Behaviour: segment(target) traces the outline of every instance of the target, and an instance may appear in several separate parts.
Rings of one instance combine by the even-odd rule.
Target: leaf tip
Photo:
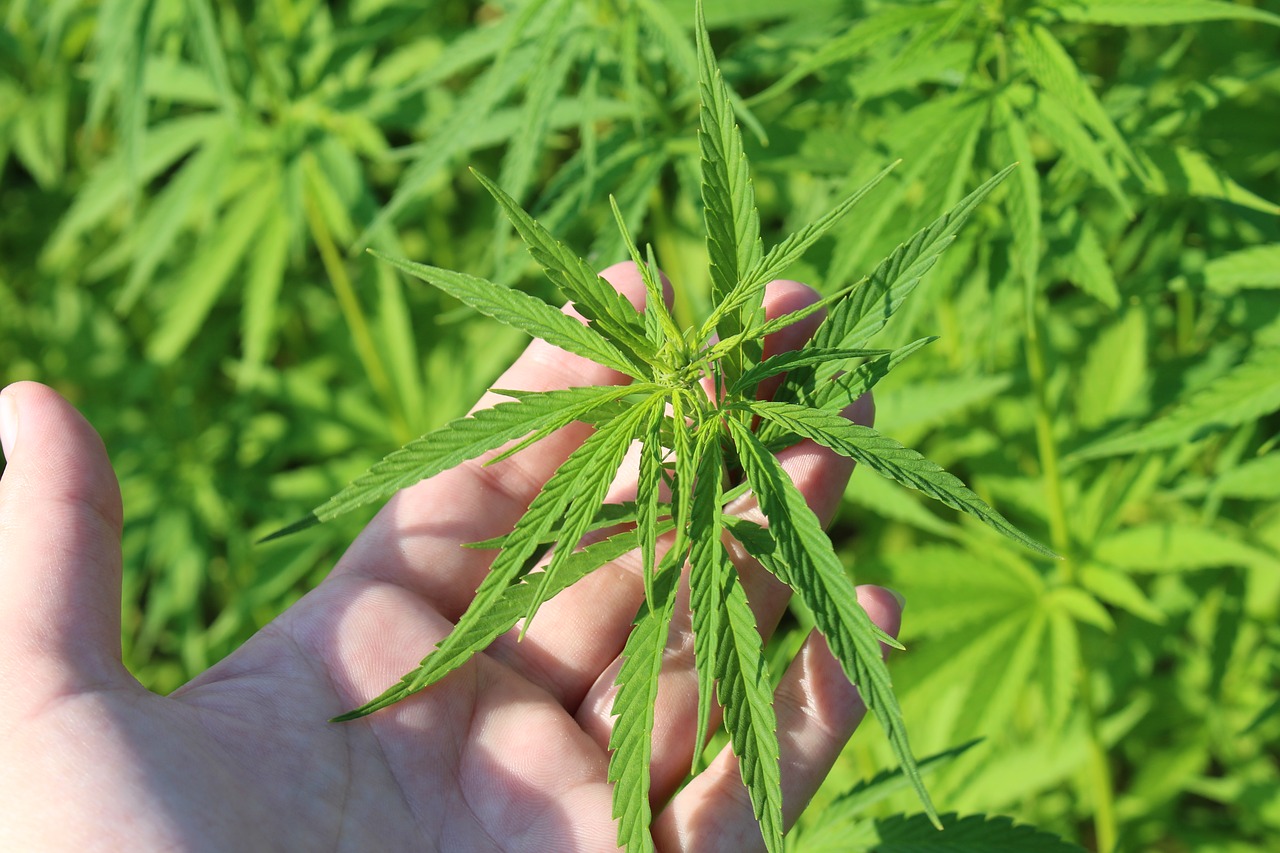
[[[255,544],[264,544],[271,541],[285,537],[317,525],[322,522],[313,512],[304,517],[257,540]]]
[[[330,718],[327,722],[334,723],[342,723],[354,721],[368,715],[373,709],[368,705],[364,705]]]

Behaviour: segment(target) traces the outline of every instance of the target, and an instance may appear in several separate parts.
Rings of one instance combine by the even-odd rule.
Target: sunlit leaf
[[[618,843],[629,851],[647,851],[655,849],[648,830],[651,818],[649,768],[659,674],[663,660],[670,619],[674,609],[678,573],[668,570],[659,576],[655,584],[655,602],[643,604],[622,654],[623,664],[618,675],[618,691],[615,697],[612,712],[616,719],[610,737],[609,781],[614,782],[613,815],[618,821]]]
[[[880,633],[858,603],[854,588],[818,521],[775,458],[746,427],[729,418],[728,425],[744,469],[771,525],[770,550],[759,548],[760,539],[737,537],[760,562],[801,597],[814,615],[817,625],[851,682],[857,685],[865,703],[877,716],[915,792],[929,815],[936,815],[907,740],[905,725],[880,652]]]
[[[592,271],[584,261],[553,237],[498,186],[477,171],[473,173],[500,205],[524,241],[531,255],[544,269],[550,279],[574,303],[574,307],[633,362],[643,362],[653,355],[653,349],[645,334],[642,317],[622,295]]]
[[[784,833],[779,762],[780,756],[776,718],[772,704],[772,682],[763,652],[763,642],[736,571],[721,573],[722,587],[718,605],[723,611],[718,625],[721,635],[716,642],[718,693],[733,751],[738,756],[743,780],[749,792],[755,816],[759,822],[766,849],[780,852]]]
[[[1213,20],[1252,20],[1280,26],[1280,16],[1247,5],[1219,0],[1082,0],[1063,4],[1056,10],[1065,20],[1117,26],[1163,26]]]
[[[760,261],[762,253],[759,216],[747,161],[726,86],[714,58],[702,16],[702,5],[700,0],[697,7],[698,25],[697,36],[701,101],[699,136],[702,172],[702,192],[713,296],[717,304],[725,300]],[[725,339],[750,324],[742,319],[754,317],[760,309],[758,302],[743,305],[737,312],[724,315],[716,327]]]
[[[870,428],[849,421],[835,414],[780,402],[759,401],[742,404],[745,409],[777,423],[788,432],[807,438],[864,464],[881,474],[925,493],[950,506],[973,516],[1009,538],[1044,556],[1055,557],[1053,552],[1019,530],[963,484],[960,480],[912,450]]]
[[[639,368],[598,332],[570,317],[536,297],[465,274],[428,266],[401,259],[391,258],[371,250],[372,254],[403,271],[439,288],[484,314],[569,351],[633,376],[640,374]]]
[[[521,580],[510,585],[496,602],[483,613],[451,632],[421,663],[419,667],[406,674],[401,681],[365,705],[336,717],[335,721],[353,720],[389,706],[438,681],[488,646],[498,637],[511,630],[530,607],[536,593],[534,585]],[[563,590],[596,569],[635,548],[636,540],[635,533],[628,530],[576,552],[564,564],[550,595]]]
[[[548,426],[564,426],[603,406],[611,404],[636,390],[627,386],[612,387],[584,387],[526,395],[515,402],[500,403],[491,408],[478,410],[473,415],[457,419],[393,452],[315,510],[306,518],[268,537],[275,538],[336,517],[368,503],[388,498],[399,490],[455,466],[515,439]]]
[[[1163,418],[1149,422],[1141,428],[1087,446],[1076,453],[1077,458],[1085,459],[1163,449],[1206,437],[1280,409],[1280,346],[1257,349],[1244,361],[1209,386],[1191,393]]]

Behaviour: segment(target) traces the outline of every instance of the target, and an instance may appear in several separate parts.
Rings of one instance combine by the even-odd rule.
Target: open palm
[[[322,584],[228,658],[167,698],[149,693],[120,664],[120,498],[110,463],[93,429],[56,392],[32,382],[6,388],[0,403],[10,413],[0,502],[0,849],[78,849],[609,850],[616,844],[607,769],[613,683],[630,623],[645,595],[636,554],[608,564],[545,605],[522,642],[509,635],[439,684],[369,718],[339,726],[325,720],[371,698],[416,664],[464,612],[493,554],[458,547],[507,532],[546,479],[587,433],[573,426],[494,466],[465,465],[402,492],[377,516]],[[762,846],[733,754],[725,750],[683,788],[692,760],[698,696],[686,606],[671,631],[656,712],[653,754],[654,835],[660,850],[745,850]],[[777,690],[784,807],[788,823],[803,809],[863,714],[863,706],[821,638],[812,635]],[[497,386],[534,390],[622,381],[609,370],[535,341]],[[807,442],[780,453],[785,468],[821,517],[830,517],[850,470],[848,462]],[[762,631],[770,632],[785,608],[787,589],[743,555],[737,566]],[[881,628],[896,633],[900,606],[887,591],[864,586],[858,598]],[[814,298],[801,284],[775,282],[765,302],[772,316]],[[644,291],[633,267],[619,264],[604,276],[637,300]],[[783,329],[768,345],[775,350],[797,345],[812,328]],[[869,422],[869,401],[852,414]],[[755,512],[748,498],[733,510]]]

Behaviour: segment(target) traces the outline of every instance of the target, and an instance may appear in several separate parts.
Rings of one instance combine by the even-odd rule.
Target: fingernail
[[[905,609],[906,603],[906,599],[900,592],[888,587],[883,588],[898,602],[900,610]]]
[[[18,416],[17,405],[11,394],[0,393],[0,446],[2,446],[6,461],[12,461],[14,448],[16,440],[18,427]]]

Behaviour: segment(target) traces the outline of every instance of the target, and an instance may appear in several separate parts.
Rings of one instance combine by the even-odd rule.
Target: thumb
[[[7,464],[0,482],[0,692],[33,698],[56,691],[115,682],[125,674],[120,662],[121,539],[122,509],[119,488],[101,439],[87,421],[54,390],[33,382],[19,382],[0,391],[0,435]]]

